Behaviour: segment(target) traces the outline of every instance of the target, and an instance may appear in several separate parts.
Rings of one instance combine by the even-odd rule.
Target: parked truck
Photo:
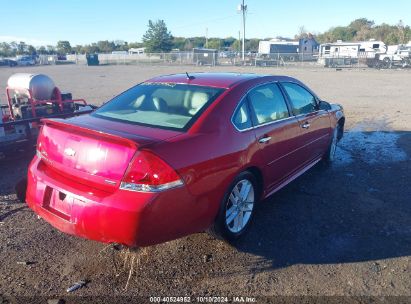
[[[386,54],[377,54],[375,58],[367,60],[367,66],[375,68],[389,68],[400,67],[404,68],[407,67],[411,67],[411,45],[392,45],[388,46]]]

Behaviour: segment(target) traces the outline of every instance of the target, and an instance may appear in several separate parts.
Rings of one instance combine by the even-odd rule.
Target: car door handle
[[[259,139],[259,143],[265,143],[271,140],[271,137],[267,136],[263,137]]]
[[[301,127],[301,128],[308,129],[310,127],[310,123],[306,122],[302,124]]]

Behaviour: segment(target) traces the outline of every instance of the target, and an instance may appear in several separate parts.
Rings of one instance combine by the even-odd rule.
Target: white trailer
[[[353,57],[357,58],[358,56],[358,52],[360,51],[361,43],[359,42],[346,42],[338,41],[335,43],[329,43],[321,44],[320,47],[319,54],[319,58],[325,58],[346,57]]]
[[[383,54],[387,52],[387,47],[385,43],[381,41],[376,41],[375,39],[371,39],[368,41],[364,41],[360,42],[361,46],[359,51],[366,54],[366,58],[370,58],[375,57],[376,54]]]
[[[276,39],[269,40],[264,40],[259,42],[258,54],[255,60],[255,65],[262,66],[275,66],[284,65],[285,62],[290,62],[298,60],[299,52],[299,41],[292,41]]]
[[[273,40],[265,41],[261,41],[259,42],[259,46],[258,53],[262,55],[268,55],[276,53],[284,53],[293,54],[298,53],[299,49],[299,41],[290,41],[275,39],[271,39]]]
[[[354,64],[358,62],[358,55],[361,47],[361,43],[357,42],[346,42],[338,41],[335,43],[329,43],[321,44],[319,50],[318,63],[323,65],[327,67],[333,67],[345,65],[350,65]]]
[[[271,41],[260,41],[259,44],[258,53],[262,55],[269,55],[270,53],[270,51]]]
[[[131,48],[128,50],[128,54],[130,55],[137,54],[144,54],[145,52],[145,48],[143,47],[141,48]]]
[[[374,60],[377,55],[384,54],[387,52],[387,47],[385,43],[381,41],[377,41],[373,39],[368,40],[370,41],[348,42],[344,42],[340,40],[335,43],[326,43],[320,45],[319,56],[318,62],[327,66],[351,65],[359,62],[360,59],[363,59],[367,61]]]

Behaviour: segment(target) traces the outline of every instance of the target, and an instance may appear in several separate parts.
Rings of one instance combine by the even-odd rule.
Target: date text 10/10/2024
[[[257,299],[253,297],[249,297],[237,296],[229,297],[221,296],[223,297],[213,296],[200,296],[194,297],[186,296],[182,297],[166,296],[162,297],[158,296],[150,297],[150,302],[153,303],[193,303],[191,302],[198,303],[230,303],[228,302],[237,303],[255,303]]]

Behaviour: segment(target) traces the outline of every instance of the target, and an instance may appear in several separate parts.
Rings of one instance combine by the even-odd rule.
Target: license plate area
[[[65,220],[70,221],[73,202],[74,202],[74,198],[67,194],[59,191],[48,186],[46,186],[43,201],[43,208]]]

